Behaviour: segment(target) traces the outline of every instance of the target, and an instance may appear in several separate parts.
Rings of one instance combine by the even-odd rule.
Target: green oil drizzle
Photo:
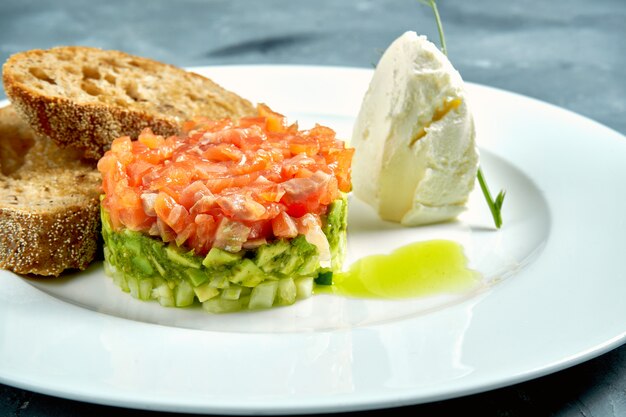
[[[468,268],[467,259],[460,244],[447,240],[432,240],[413,243],[402,247],[387,255],[371,255],[358,260],[347,271],[334,274],[332,286],[316,286],[316,292],[327,293],[360,298],[398,299],[419,297],[443,293],[464,291],[474,287],[480,282],[480,274]]]

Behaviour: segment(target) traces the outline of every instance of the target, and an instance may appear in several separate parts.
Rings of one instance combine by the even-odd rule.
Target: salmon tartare
[[[198,300],[208,312],[222,312],[292,304],[298,299],[310,296],[315,282],[328,283],[333,272],[341,267],[345,245],[347,203],[345,196],[351,189],[350,171],[353,149],[347,147],[330,128],[319,125],[304,131],[264,105],[258,105],[258,116],[232,120],[212,120],[197,118],[183,124],[181,135],[168,137],[156,136],[147,128],[134,140],[127,136],[116,139],[97,165],[103,179],[102,211],[105,263],[105,270],[122,289],[143,300],[155,299],[165,306],[188,306]]]

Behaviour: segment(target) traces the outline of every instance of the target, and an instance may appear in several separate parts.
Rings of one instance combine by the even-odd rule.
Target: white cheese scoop
[[[351,144],[355,149],[352,170],[354,195],[374,207],[381,218],[411,226],[439,222],[453,219],[465,210],[468,196],[474,187],[479,157],[476,145],[473,119],[469,109],[462,79],[445,55],[431,42],[413,32],[406,32],[391,44],[378,63],[354,126]]]

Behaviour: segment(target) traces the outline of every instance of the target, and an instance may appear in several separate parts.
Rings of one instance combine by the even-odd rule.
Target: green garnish
[[[435,18],[439,34],[441,46],[440,48],[443,53],[447,56],[447,50],[444,33],[442,24],[436,3],[436,0],[417,0],[421,3],[425,5],[430,7],[433,11]]]
[[[502,218],[501,211],[506,192],[501,190],[494,201],[492,197],[484,177],[481,167],[479,165],[477,173],[477,177],[482,191],[491,212],[496,228],[500,228],[502,224]],[[440,45],[441,50],[447,57],[447,50],[443,28],[436,2],[436,0],[417,0],[421,3],[429,7],[433,10],[439,34],[441,47]]]
[[[323,271],[325,272],[320,272],[316,278],[315,279],[315,283],[319,285],[332,285],[333,281],[333,272],[331,271]]]
[[[495,201],[493,200],[480,166],[478,166],[477,176],[481,189],[486,200],[492,215],[496,228],[500,228],[502,224],[501,210],[506,192],[503,190],[500,191],[496,197]]]

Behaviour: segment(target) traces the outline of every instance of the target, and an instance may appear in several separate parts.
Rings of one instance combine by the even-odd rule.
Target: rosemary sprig
[[[502,224],[502,218],[501,211],[504,200],[506,194],[505,190],[501,190],[497,195],[495,201],[492,197],[483,174],[481,167],[479,165],[477,172],[477,177],[482,191],[492,215],[496,228],[500,228]],[[441,50],[447,57],[447,50],[443,28],[436,2],[436,0],[417,0],[421,3],[429,7],[433,10],[439,34],[441,47],[440,45]]]
[[[500,228],[502,224],[501,210],[506,193],[503,189],[497,195],[495,200],[493,200],[489,189],[483,175],[481,167],[479,165],[477,173],[477,176],[481,189],[486,200],[492,215],[496,228]]]
[[[436,0],[417,0],[421,3],[425,5],[430,7],[433,11],[435,18],[439,34],[441,47],[440,45],[441,50],[447,57],[447,49],[445,39],[442,22],[441,21],[436,2]]]

